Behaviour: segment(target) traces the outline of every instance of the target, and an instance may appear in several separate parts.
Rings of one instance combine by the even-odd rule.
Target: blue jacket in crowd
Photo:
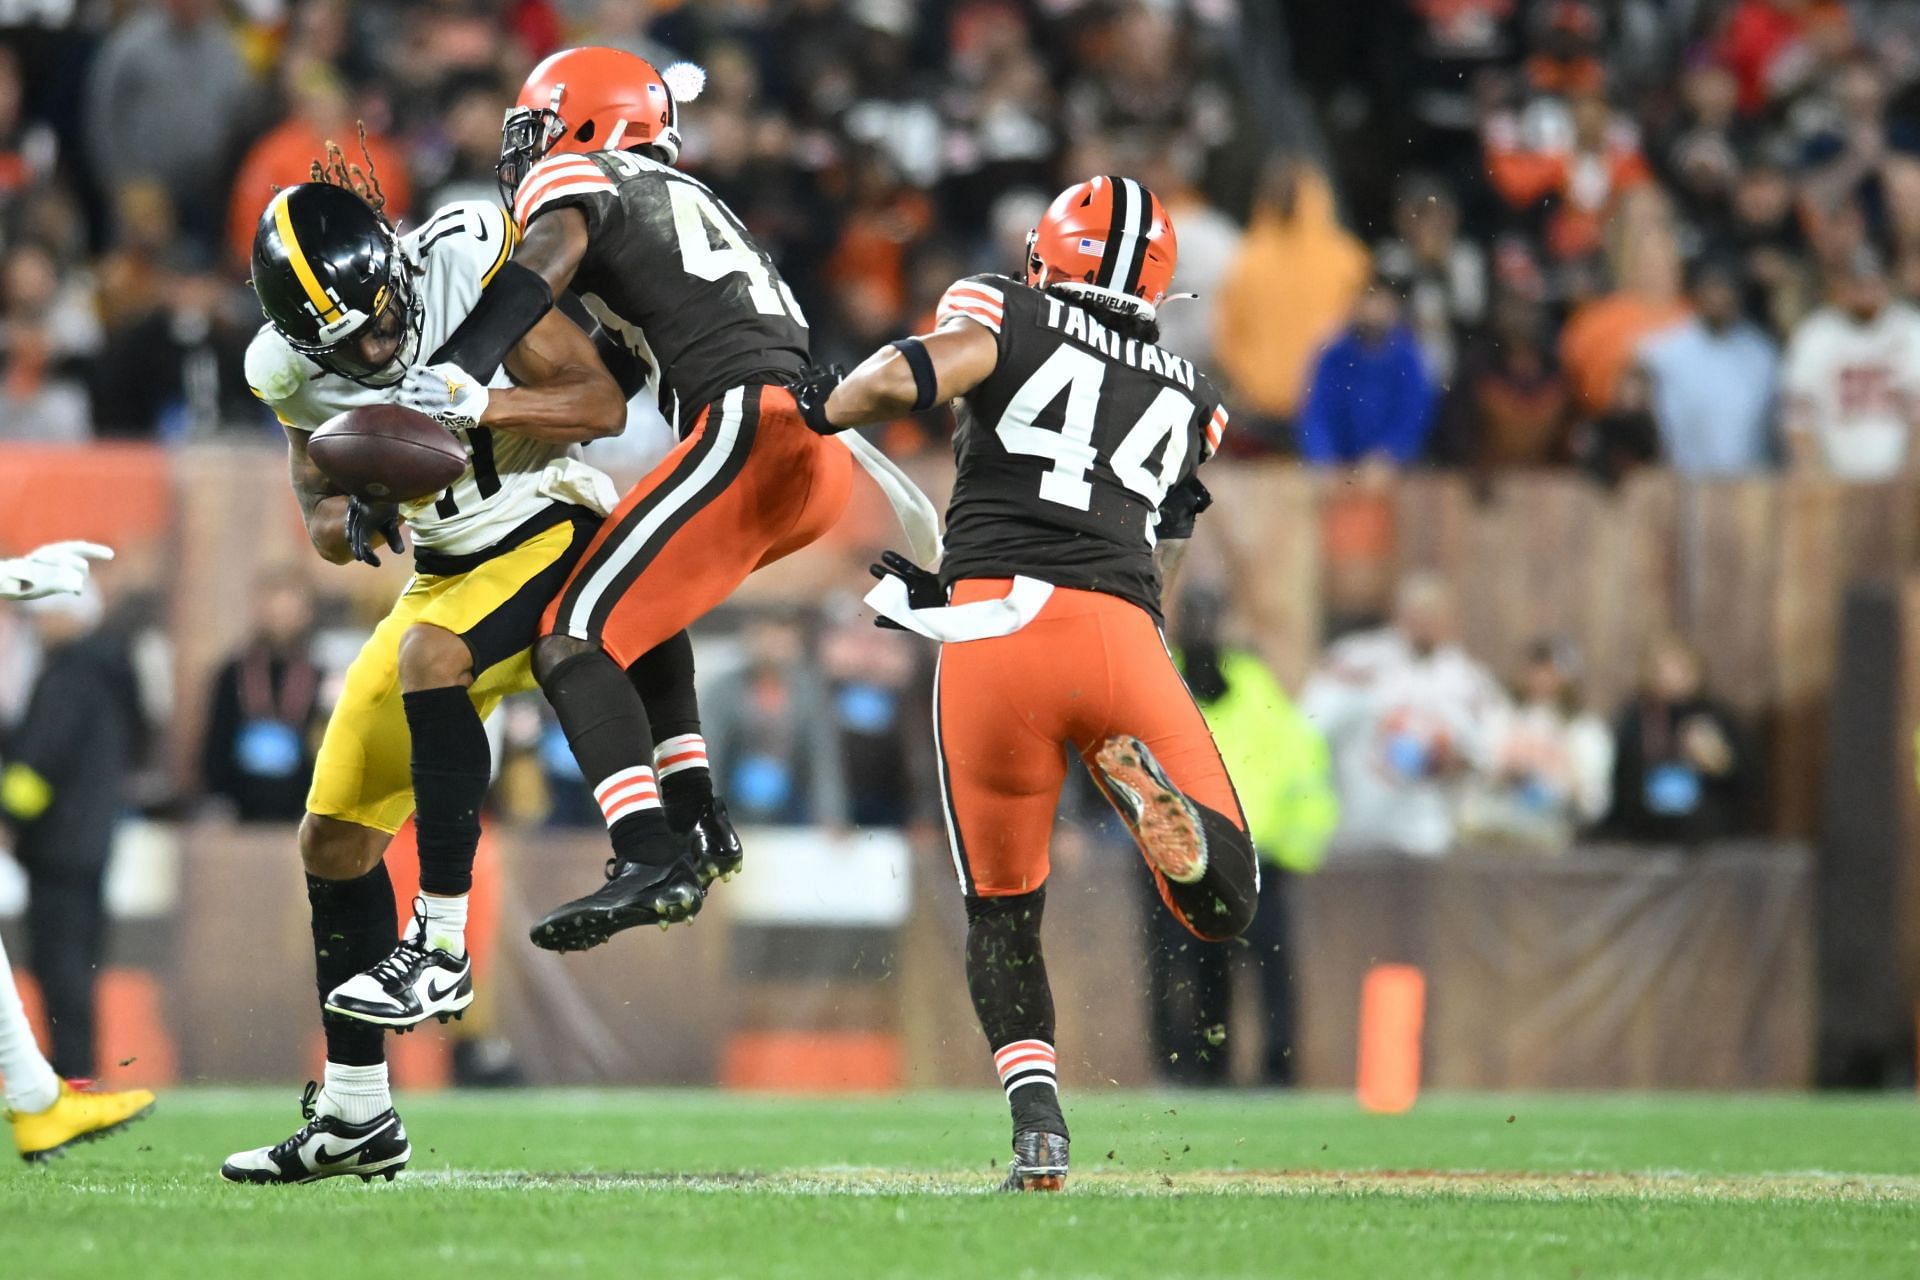
[[[1322,352],[1316,364],[1298,427],[1301,456],[1310,463],[1352,464],[1380,452],[1403,464],[1415,461],[1422,455],[1433,420],[1438,395],[1410,329],[1402,324],[1375,345],[1350,328],[1341,334]]]

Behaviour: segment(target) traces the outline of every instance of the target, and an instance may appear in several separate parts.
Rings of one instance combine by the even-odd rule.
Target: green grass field
[[[782,1278],[937,1277],[1056,1280],[1090,1277],[1815,1277],[1920,1277],[1920,1103],[1907,1097],[1432,1097],[1401,1118],[1363,1115],[1346,1098],[1250,1094],[1086,1093],[1070,1098],[1076,1174],[1064,1196],[990,1196],[1007,1145],[998,1094],[918,1094],[874,1100],[795,1100],[713,1093],[560,1091],[403,1099],[416,1156],[411,1172],[393,1185],[344,1180],[300,1188],[227,1187],[214,1172],[226,1151],[283,1137],[298,1120],[291,1093],[175,1091],[136,1129],[44,1168],[0,1172],[0,1276],[16,1280],[74,1276],[213,1279],[250,1271],[284,1277],[624,1276]]]

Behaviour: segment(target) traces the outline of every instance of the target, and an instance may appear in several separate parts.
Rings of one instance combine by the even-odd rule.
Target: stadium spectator
[[[649,35],[649,21],[656,7],[645,0],[599,0],[593,4],[569,6],[574,10],[585,9],[589,11],[584,28],[579,32],[581,44],[591,44],[620,49],[652,62],[655,66],[664,67],[677,59],[679,54]]]
[[[21,441],[78,442],[88,437],[91,413],[84,383],[87,356],[99,338],[89,310],[72,305],[72,298],[64,294],[52,257],[40,245],[28,243],[14,248],[0,263],[0,356],[0,439]]]
[[[1610,488],[1633,470],[1659,461],[1661,454],[1660,431],[1652,410],[1652,385],[1644,369],[1636,365],[1622,373],[1610,408],[1577,429],[1573,440],[1576,460],[1587,474]]]
[[[1034,47],[1034,33],[1017,7],[994,2],[959,7],[950,24],[949,84],[939,103],[948,116],[947,153],[939,199],[950,224],[977,225],[1006,192],[1027,187],[1052,189],[1052,160],[1059,146],[1058,105],[1043,60]],[[1201,157],[1184,150],[1182,154],[1197,162]]]
[[[297,821],[303,813],[312,773],[317,730],[324,721],[319,712],[320,673],[310,654],[313,614],[309,587],[290,575],[267,580],[258,591],[253,632],[245,646],[216,673],[202,744],[202,778],[207,795],[225,800],[240,822]]]
[[[110,335],[141,319],[162,303],[174,267],[179,262],[175,239],[177,228],[172,205],[163,185],[148,179],[122,183],[115,194],[115,242],[99,263],[96,302],[101,322]]]
[[[1902,219],[1900,205],[1913,206],[1912,189],[1920,137],[1910,121],[1889,121],[1886,112],[1886,88],[1880,70],[1869,54],[1855,56],[1829,76],[1821,91],[1798,105],[1794,116],[1799,136],[1799,160],[1804,169],[1804,206],[1816,216],[1821,211],[1852,207],[1864,215],[1868,235],[1883,243],[1892,239]]]
[[[95,181],[110,194],[124,182],[145,179],[164,185],[179,216],[182,231],[207,253],[217,244],[222,211],[218,202],[228,150],[243,119],[252,87],[231,34],[214,0],[151,0],[108,34],[94,59],[86,88],[87,153]]]
[[[1231,384],[1236,430],[1228,445],[1241,435],[1270,450],[1290,446],[1293,420],[1299,409],[1316,355],[1338,331],[1367,280],[1368,257],[1364,248],[1336,219],[1332,192],[1323,174],[1296,158],[1285,158],[1270,167],[1241,248],[1220,290],[1214,330],[1216,358]]]
[[[1404,321],[1399,297],[1385,281],[1375,281],[1356,302],[1349,326],[1319,355],[1299,419],[1299,450],[1303,460],[1323,466],[1380,463],[1404,466],[1421,459],[1433,422],[1437,390],[1420,353],[1414,334]]]
[[[1303,713],[1325,735],[1332,753],[1340,812],[1334,850],[1391,849],[1428,857],[1443,855],[1454,843],[1458,802],[1467,781],[1490,760],[1488,734],[1505,697],[1494,677],[1458,644],[1456,608],[1450,592],[1438,579],[1416,574],[1400,584],[1390,625],[1336,640],[1309,680],[1300,700]]]
[[[58,136],[45,122],[26,119],[23,114],[24,88],[18,59],[12,49],[0,45],[0,228],[10,227],[16,207],[23,198],[52,179],[59,154]]]
[[[1569,317],[1561,334],[1561,358],[1580,407],[1597,414],[1610,408],[1621,376],[1636,363],[1638,349],[1646,339],[1680,323],[1689,315],[1682,291],[1681,269],[1671,214],[1663,197],[1645,192],[1625,202],[1609,226],[1617,290],[1581,304]]]
[[[32,968],[40,984],[51,1028],[51,1064],[63,1078],[91,1078],[97,1075],[94,998],[96,977],[104,959],[107,928],[103,898],[104,878],[131,773],[143,749],[145,727],[135,674],[119,638],[101,629],[102,603],[96,588],[79,596],[49,596],[28,606],[45,660],[21,721],[5,739],[0,758],[0,823],[10,832],[12,852],[27,873],[31,901],[27,922]]]
[[[93,392],[95,435],[177,440],[208,437],[225,428],[262,429],[273,423],[249,391],[244,366],[246,349],[258,327],[258,313],[249,292],[235,289],[217,275],[199,273],[169,277],[162,287],[162,303],[114,333],[97,363]]]
[[[1142,134],[1166,138],[1191,154],[1207,158],[1233,135],[1233,104],[1231,91],[1197,46],[1199,34],[1194,25],[1181,23],[1173,7],[1133,0],[1106,6],[1087,6],[1090,11],[1073,54],[1078,67],[1063,104],[1067,131],[1074,142]]]
[[[1690,294],[1694,315],[1679,325],[1650,339],[1641,349],[1640,362],[1651,382],[1653,412],[1665,457],[1676,471],[1691,477],[1735,476],[1765,469],[1771,457],[1771,420],[1779,362],[1777,347],[1762,331],[1741,314],[1738,268],[1724,260],[1706,258],[1693,267]]]
[[[1376,246],[1376,272],[1406,298],[1410,321],[1431,376],[1439,384],[1448,384],[1456,367],[1461,339],[1482,324],[1488,308],[1489,270],[1485,248],[1461,234],[1459,207],[1446,185],[1430,175],[1414,175],[1402,181],[1396,197],[1393,216],[1395,235]],[[1185,225],[1182,221],[1182,262],[1186,255]]]
[[[1485,474],[1508,468],[1566,464],[1571,457],[1571,394],[1549,343],[1546,318],[1540,305],[1523,295],[1509,290],[1495,302],[1487,331],[1470,344],[1444,404],[1432,447],[1435,461]]]
[[[369,125],[363,155],[358,138],[360,127],[346,87],[338,73],[325,63],[298,60],[288,63],[285,81],[291,109],[286,119],[263,135],[248,152],[232,185],[227,214],[228,260],[244,270],[261,212],[277,188],[308,181],[313,163],[324,155],[330,142],[341,147],[350,164],[365,168],[369,162],[385,198],[384,211],[390,219],[402,219],[410,209],[411,180],[402,151]]]
[[[420,206],[429,211],[459,200],[499,201],[500,193],[495,167],[499,155],[501,119],[511,100],[491,79],[478,78],[457,84],[450,90],[445,116],[430,149],[425,149],[417,164],[421,186],[427,193]]]
[[[901,828],[929,814],[933,765],[926,745],[932,738],[927,716],[931,701],[931,684],[923,646],[903,632],[875,627],[864,613],[852,611],[822,636],[818,661],[833,709],[832,722],[837,736],[836,753],[842,762],[848,821],[852,826]]]
[[[1756,127],[1738,113],[1738,82],[1729,70],[1710,62],[1688,67],[1681,77],[1682,119],[1672,126],[1659,149],[1660,167],[1678,207],[1693,224],[1710,230],[1718,240],[1729,230],[1733,200],[1758,137]]]
[[[1614,730],[1615,752],[1611,808],[1603,826],[1606,834],[1621,840],[1652,843],[1693,843],[1738,834],[1747,816],[1752,768],[1751,752],[1731,710],[1705,692],[1700,655],[1683,639],[1670,635],[1656,638],[1648,647],[1641,690],[1619,715]]]
[[[878,345],[901,326],[908,304],[908,258],[915,246],[933,229],[934,206],[924,193],[906,182],[883,151],[867,147],[852,157],[849,196],[838,239],[825,266],[825,279],[834,292],[840,331],[835,339],[863,350]]]
[[[1525,112],[1519,117],[1495,116],[1487,129],[1487,169],[1494,187],[1516,212],[1538,212],[1543,225],[1542,242],[1552,257],[1564,261],[1583,257],[1600,247],[1605,225],[1622,196],[1650,182],[1650,171],[1640,151],[1637,130],[1629,120],[1616,113],[1601,86],[1584,75],[1572,85],[1562,122],[1558,110],[1529,130]]]
[[[1818,284],[1809,258],[1810,249],[1797,206],[1795,187],[1785,170],[1762,160],[1750,165],[1742,174],[1733,194],[1729,230],[1725,238],[1740,259],[1746,284],[1748,306],[1775,335],[1790,332],[1817,301]]]
[[[1842,5],[1831,0],[1736,0],[1725,19],[1715,51],[1716,58],[1733,72],[1738,82],[1740,110],[1747,116],[1756,116],[1772,101],[1785,98],[1802,86],[1817,67],[1820,47],[1832,44],[1836,34],[1844,36],[1847,16]]]
[[[1215,1031],[1227,1024],[1232,1002],[1231,962],[1243,951],[1257,972],[1263,1040],[1260,1083],[1279,1088],[1295,1083],[1296,1010],[1289,905],[1291,878],[1318,869],[1338,818],[1325,739],[1289,699],[1273,672],[1254,651],[1227,642],[1222,630],[1226,601],[1218,590],[1195,585],[1181,594],[1176,657],[1232,777],[1262,866],[1258,911],[1242,943],[1201,942],[1168,917],[1146,877],[1151,1028],[1156,1063],[1165,1079],[1184,1084],[1225,1083],[1229,1062]]]
[[[1470,784],[1462,809],[1462,835],[1468,841],[1488,841],[1550,851],[1566,849],[1577,835],[1605,816],[1610,806],[1614,747],[1608,725],[1583,704],[1578,683],[1578,656],[1568,641],[1545,639],[1533,643],[1514,692],[1515,701],[1492,712],[1488,732],[1490,767]]]
[[[1834,285],[1833,302],[1808,316],[1792,334],[1784,366],[1785,427],[1794,469],[1855,481],[1887,480],[1907,469],[1913,456],[1911,438],[1920,408],[1920,310],[1893,300],[1878,253],[1865,245],[1848,256]]]
[[[0,263],[0,323],[9,335],[15,327],[40,331],[46,342],[49,356],[66,374],[80,374],[101,346],[102,332],[86,282],[62,271],[54,250],[40,241],[28,240],[16,245]]]
[[[793,825],[814,824],[843,828],[849,824],[850,809],[838,734],[828,695],[812,662],[804,622],[797,616],[762,614],[749,621],[743,633],[744,662],[739,672],[702,690],[702,719],[717,792],[725,797],[735,821]]]
[[[857,30],[851,49],[852,94],[838,125],[855,148],[871,148],[884,157],[892,171],[914,188],[927,189],[938,181],[944,164],[941,117],[931,98],[932,82],[915,74],[910,40],[915,20],[911,6],[903,0],[872,0],[848,8]]]
[[[1162,200],[1177,230],[1179,250],[1175,289],[1197,297],[1174,300],[1159,309],[1160,346],[1193,361],[1211,375],[1218,367],[1214,347],[1213,311],[1241,247],[1243,233],[1235,220],[1209,202],[1197,182],[1195,156],[1172,147],[1161,147],[1150,154],[1140,167],[1140,180]]]

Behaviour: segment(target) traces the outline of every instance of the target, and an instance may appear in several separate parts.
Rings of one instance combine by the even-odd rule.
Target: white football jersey
[[[442,495],[402,506],[416,545],[444,554],[465,555],[490,547],[556,500],[577,503],[606,515],[618,493],[610,478],[581,461],[578,446],[536,440],[512,432],[477,429],[461,433],[470,457],[469,467]],[[414,268],[421,329],[411,360],[425,359],[449,337],[477,303],[483,288],[511,254],[517,235],[505,210],[479,200],[448,204],[400,241],[403,255]],[[309,433],[349,409],[395,400],[399,386],[370,386],[333,374],[293,350],[269,324],[254,338],[245,357],[249,385],[287,427]],[[503,368],[488,385],[495,387],[512,385]]]
[[[1818,437],[1829,469],[1843,480],[1873,481],[1891,478],[1904,467],[1911,447],[1910,428],[1920,393],[1920,313],[1900,302],[1888,305],[1870,324],[1860,324],[1831,306],[1812,313],[1793,334],[1787,350],[1783,376],[1786,392],[1811,410],[1806,426]]]

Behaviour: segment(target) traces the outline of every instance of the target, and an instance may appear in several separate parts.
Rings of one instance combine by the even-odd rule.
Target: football
[[[406,503],[437,493],[453,482],[468,466],[468,455],[461,440],[430,416],[397,405],[377,404],[352,409],[323,424],[308,440],[308,455],[326,476],[347,493],[370,501]]]

